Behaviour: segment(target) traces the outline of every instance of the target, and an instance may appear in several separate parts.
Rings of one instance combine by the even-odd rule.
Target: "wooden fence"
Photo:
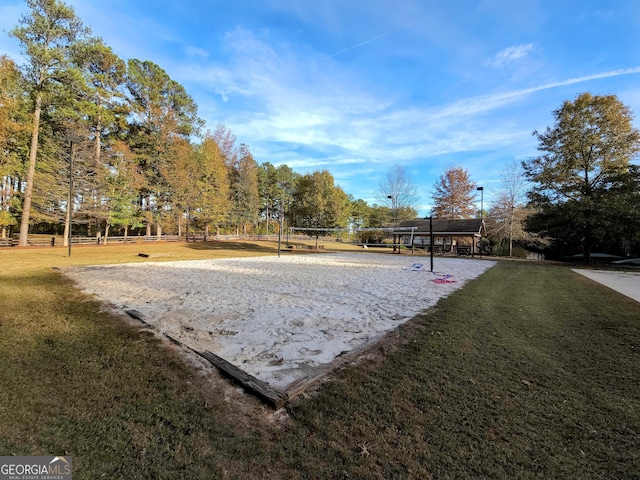
[[[156,241],[173,242],[186,240],[176,235],[163,235],[159,236],[130,236],[126,237],[120,236],[111,236],[106,238],[106,244],[142,243]],[[44,236],[28,237],[28,246],[63,246],[63,238],[54,236],[48,237]],[[81,236],[71,236],[71,245],[88,245],[105,244],[105,237]],[[5,238],[0,240],[0,247],[10,247],[18,245],[18,238]]]
[[[239,241],[243,240],[254,241],[278,241],[278,235],[241,235],[231,234],[209,235],[190,235],[186,236],[171,235],[131,236],[109,236],[106,240],[106,244],[130,244],[151,242],[155,241],[172,242],[176,242],[181,241],[186,242],[223,241]],[[34,235],[28,237],[28,246],[63,246],[63,238],[60,236]],[[101,245],[105,244],[105,237],[85,236],[79,236],[73,235],[71,238],[71,245]],[[284,235],[280,238],[283,242],[288,241],[296,241],[309,240],[311,237],[304,235]],[[18,245],[18,237],[0,239],[0,247],[10,247]]]

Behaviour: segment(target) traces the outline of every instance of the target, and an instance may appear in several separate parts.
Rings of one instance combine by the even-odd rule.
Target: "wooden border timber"
[[[220,357],[209,351],[200,352],[193,350],[199,355],[207,360],[222,372],[236,381],[244,388],[257,396],[275,409],[278,410],[287,404],[290,399],[286,393],[272,387],[265,382],[247,373]]]
[[[187,349],[195,353],[208,361],[220,371],[239,383],[245,389],[256,395],[263,401],[277,410],[283,407],[289,401],[289,397],[284,393],[272,387],[265,382],[254,377],[220,357],[209,351],[200,352],[192,348],[175,338],[165,333],[164,336],[171,342]],[[136,310],[132,309],[127,309],[125,313],[144,324],[149,325],[143,314]]]
[[[134,309],[129,309],[125,310],[126,315],[127,314],[131,317],[141,322],[146,325],[150,325],[145,319],[143,314],[138,311]]]
[[[336,357],[329,363],[322,366],[318,367],[316,373],[294,381],[285,388],[284,392],[287,396],[289,401],[301,394],[306,390],[332,373],[339,367],[348,363],[356,359],[361,354],[380,341],[386,334],[381,334],[370,339],[361,345],[351,350],[343,352]]]
[[[354,360],[365,351],[379,342],[388,332],[371,338],[367,341],[353,349],[340,354],[327,364],[316,367],[311,374],[290,383],[283,391],[272,386],[237,367],[221,357],[209,351],[199,351],[192,348],[166,333],[163,334],[169,341],[181,347],[188,349],[206,360],[214,366],[222,373],[237,383],[245,390],[256,396],[268,405],[277,410],[283,407],[293,399],[332,373],[338,368]],[[131,309],[124,312],[146,325],[150,325],[139,311]]]
[[[222,372],[238,383],[243,387],[277,410],[283,407],[294,398],[333,372],[339,367],[353,360],[364,351],[378,342],[385,335],[380,335],[373,338],[352,350],[344,352],[328,364],[320,367],[313,374],[297,380],[288,385],[284,391],[272,387],[267,383],[247,373],[224,359],[209,351],[201,352],[188,348],[207,360]]]

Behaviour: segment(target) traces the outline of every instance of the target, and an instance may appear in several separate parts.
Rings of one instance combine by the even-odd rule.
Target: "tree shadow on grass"
[[[203,251],[206,250],[218,251],[225,250],[250,251],[264,253],[273,253],[277,252],[277,246],[270,247],[251,243],[237,242],[232,242],[226,241],[222,242],[218,241],[207,241],[205,242],[190,242],[186,244],[187,248]]]
[[[72,282],[52,271],[18,278],[0,297],[11,313],[4,317],[0,314],[0,396],[2,400],[0,411],[0,450],[32,455],[45,451],[65,451],[74,457],[74,474],[91,479],[101,475],[111,478],[223,478],[223,470],[229,468],[227,460],[235,455],[255,463],[256,470],[263,471],[271,458],[268,450],[255,456],[260,450],[261,432],[257,430],[236,431],[227,416],[229,412],[222,394],[210,394],[206,402],[199,386],[202,380],[181,357],[152,334],[127,323],[123,318],[104,312],[102,304],[78,292]]]

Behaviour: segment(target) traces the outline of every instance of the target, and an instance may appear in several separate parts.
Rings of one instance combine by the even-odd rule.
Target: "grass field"
[[[149,252],[152,261],[274,254],[273,244],[213,243],[205,244],[155,244],[75,248],[70,259],[64,249],[0,249],[0,455],[72,454],[75,479],[348,478],[515,478],[640,478],[640,304],[559,266],[504,261],[395,332],[358,363],[341,369],[308,396],[289,406],[286,413],[274,413],[209,370],[196,369],[174,348],[121,318],[104,312],[98,303],[83,295],[53,267],[150,260],[136,255]]]

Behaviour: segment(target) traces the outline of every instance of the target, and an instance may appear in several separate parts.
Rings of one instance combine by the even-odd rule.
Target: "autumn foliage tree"
[[[539,142],[538,148],[540,155],[523,163],[526,176],[534,185],[530,194],[531,204],[538,209],[528,220],[528,229],[555,238],[557,245],[569,249],[581,245],[584,259],[588,261],[593,247],[611,248],[622,242],[622,238],[613,239],[601,227],[613,213],[610,208],[618,208],[618,217],[624,217],[625,210],[634,207],[614,201],[628,184],[633,189],[631,162],[640,150],[640,133],[633,125],[633,117],[629,109],[613,95],[596,96],[584,92],[573,101],[565,101],[561,107],[553,112],[555,124],[542,133],[534,132]]]
[[[108,243],[109,231],[111,227],[123,228],[125,237],[130,229],[142,226],[142,217],[139,205],[137,201],[139,189],[144,183],[143,175],[139,171],[134,161],[134,155],[124,141],[116,141],[112,146],[109,152],[108,160],[101,170],[103,195],[102,199],[107,211],[105,224],[103,242]]]
[[[201,145],[196,147],[200,168],[200,176],[197,184],[200,197],[197,207],[198,211],[197,220],[203,225],[206,233],[208,225],[218,226],[228,219],[228,214],[230,207],[230,195],[229,168],[218,144],[211,136],[207,135]]]
[[[432,210],[433,216],[443,219],[459,219],[472,218],[476,210],[474,205],[476,184],[470,180],[468,171],[461,167],[449,167],[439,178],[434,185],[434,192],[432,196],[434,203]]]
[[[17,224],[15,216],[19,191],[19,185],[22,172],[22,165],[20,159],[24,143],[28,129],[28,118],[24,108],[25,104],[23,96],[20,73],[15,63],[6,56],[0,56],[0,222],[1,238],[6,238],[8,228]]]
[[[130,59],[124,62],[101,38],[94,37],[72,9],[61,0],[26,0],[28,11],[9,34],[20,42],[26,63],[18,68],[7,56],[0,56],[0,232],[4,238],[19,223],[19,245],[27,245],[30,225],[40,233],[57,234],[73,230],[74,234],[95,235],[106,243],[109,235],[138,233],[143,226],[150,237],[154,225],[159,238],[164,225],[174,233],[183,234],[185,222],[192,234],[213,228],[239,232],[264,221],[268,233],[270,221],[309,228],[344,228],[350,225],[383,227],[418,215],[412,205],[416,199],[416,187],[404,167],[394,166],[381,186],[382,205],[367,206],[365,201],[351,201],[328,171],[318,171],[302,176],[286,165],[259,164],[247,144],[236,145],[236,138],[226,126],[219,124],[213,134],[201,135],[203,123],[197,114],[197,106],[186,90],[158,65],[148,60]],[[351,215],[353,205],[358,211]]]

